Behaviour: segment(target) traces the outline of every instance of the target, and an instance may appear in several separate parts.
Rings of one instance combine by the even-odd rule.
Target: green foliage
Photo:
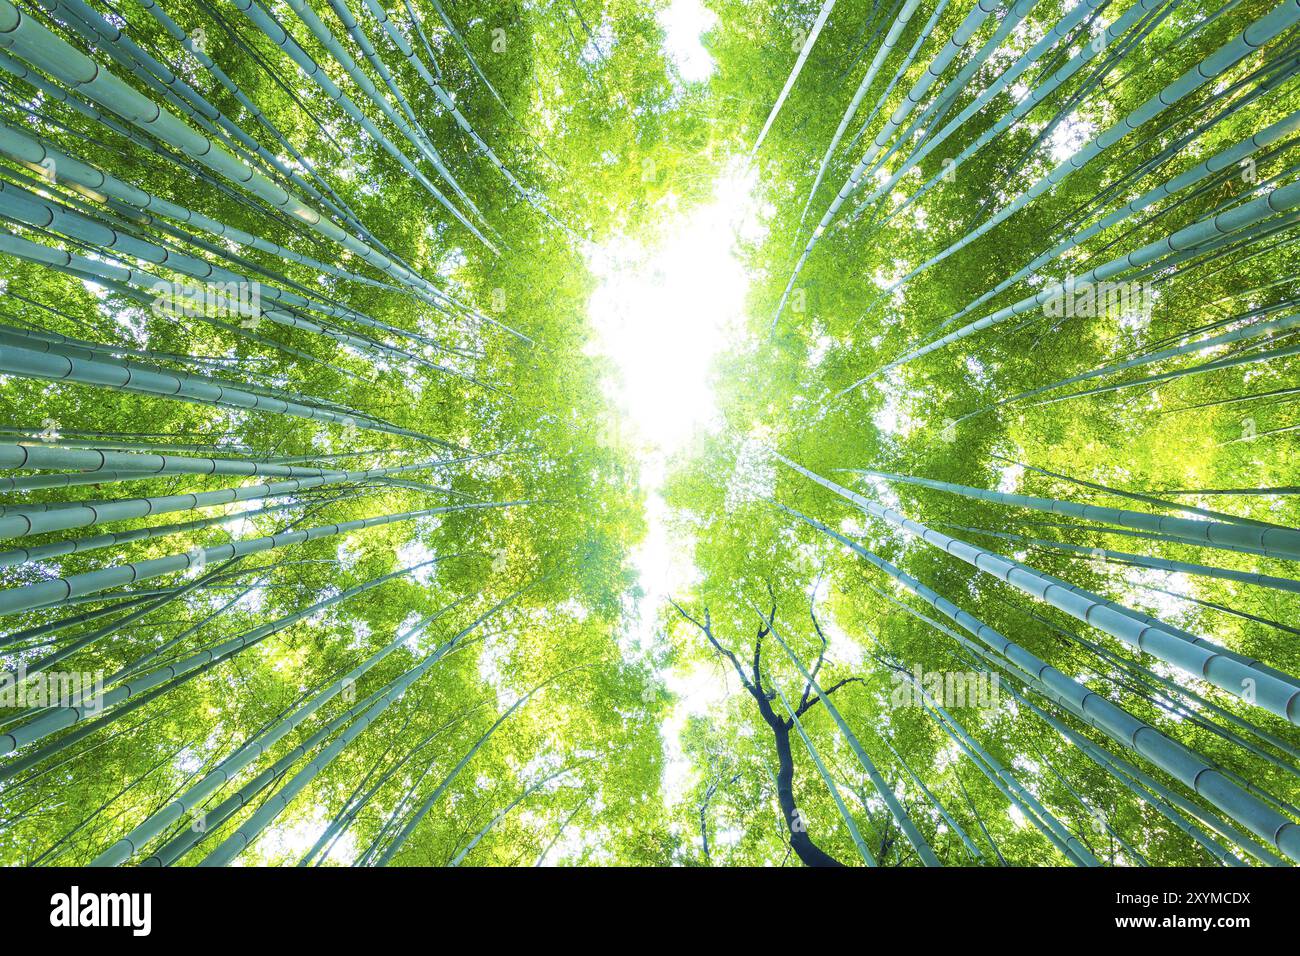
[[[644,667],[618,653],[623,594],[632,583],[626,552],[644,531],[629,460],[591,425],[605,417],[599,361],[587,356],[584,303],[592,288],[580,247],[508,185],[360,4],[349,3],[455,179],[506,250],[493,256],[262,33],[232,9],[201,2],[166,3],[166,11],[262,113],[263,123],[134,1],[113,20],[239,129],[285,161],[287,141],[321,178],[296,169],[314,188],[347,204],[375,241],[467,308],[441,306],[157,143],[107,127],[6,74],[1,121],[142,189],[366,281],[350,280],[277,254],[227,243],[79,189],[55,173],[48,195],[84,213],[306,298],[301,317],[406,351],[366,353],[304,330],[222,316],[171,318],[123,287],[102,288],[19,258],[3,256],[3,323],[141,351],[150,367],[219,377],[357,413],[355,426],[175,401],[107,387],[4,376],[0,398],[7,441],[99,444],[107,438],[180,454],[286,461],[356,471],[437,459],[484,457],[384,479],[349,481],[266,501],[292,508],[210,527],[3,569],[6,588],[264,534],[434,506],[482,502],[526,502],[508,509],[452,512],[265,553],[234,565],[240,576],[193,591],[72,654],[61,667],[110,675],[183,632],[150,668],[184,657],[351,586],[435,556],[439,563],[344,601],[283,630],[88,735],[1,785],[0,860],[83,864],[267,727],[429,613],[442,615],[204,802],[209,809],[351,706],[381,689],[518,587],[523,592],[420,680],[320,773],[243,860],[294,864],[337,813],[354,815],[326,862],[352,863],[445,774],[519,693],[564,673],[496,732],[416,831],[394,862],[446,864],[496,812],[547,770],[578,762],[483,836],[468,862],[531,864],[568,821],[551,861],[580,861],[592,853],[656,863],[664,860],[654,802],[661,759],[653,714],[643,699]],[[430,3],[414,3],[447,89],[473,128],[546,209],[578,233],[598,237],[643,220],[662,186],[641,182],[643,158],[668,171],[681,162],[695,118],[674,106],[653,9],[617,3],[549,13],[503,2],[447,11],[504,105],[490,94]],[[30,665],[121,614],[24,640],[20,631],[121,601],[125,592],[107,591],[87,603],[9,618],[4,666]],[[239,486],[240,478],[185,475],[17,493],[5,505],[154,496]],[[417,151],[334,67],[332,58],[288,9],[274,15],[391,139],[414,157]],[[151,89],[112,58],[122,47],[91,43],[37,11],[24,11],[146,93]],[[581,58],[581,20],[607,31],[607,57]],[[7,542],[16,547],[141,526],[140,521]],[[198,863],[246,815],[236,814],[179,862]],[[390,422],[438,443],[370,430],[361,415]],[[23,238],[81,251],[64,237],[19,226]],[[324,6],[316,12],[360,61],[342,23]],[[4,179],[30,185],[31,168],[9,162]],[[143,522],[183,521],[229,510],[220,507]],[[457,195],[425,165],[423,169],[454,202]],[[388,11],[409,32],[403,6]],[[163,835],[189,830],[189,814]],[[159,279],[191,281],[158,266]],[[250,583],[258,588],[216,613]],[[360,315],[397,331],[352,321]]]
[[[1297,683],[1297,594],[1261,584],[1095,559],[1116,552],[1288,579],[1292,562],[1267,535],[1297,527],[1295,326],[1261,327],[1294,311],[1297,34],[1287,4],[1124,1],[1117,7],[1042,0],[1002,39],[1008,9],[970,21],[971,3],[921,3],[850,114],[845,113],[903,2],[838,0],[754,160],[763,229],[740,246],[751,281],[746,329],[713,370],[720,417],[673,459],[663,492],[676,542],[688,542],[699,580],[657,608],[647,646],[630,639],[641,590],[631,556],[650,526],[636,455],[618,438],[588,315],[590,247],[621,236],[654,242],[754,145],[823,5],[813,0],[713,0],[709,81],[685,83],[664,50],[663,4],[594,0],[542,5],[495,0],[335,0],[311,5],[328,37],[283,4],[240,9],[203,0],[0,3],[0,530],[0,596],[66,588],[67,598],[3,618],[0,668],[102,674],[117,703],[103,713],[39,708],[0,711],[0,863],[200,862],[227,839],[241,863],[448,865],[781,865],[806,856],[793,817],[823,853],[849,864],[860,851],[801,737],[806,733],[877,863],[966,865],[1278,863],[1294,839],[1249,832],[1239,808],[1115,737],[935,609],[909,575],[1081,687],[1170,738],[1296,831],[1300,711],[1283,716],[1179,663],[1184,632]],[[773,455],[927,525],[1176,628],[1174,649],[1139,650],[876,517]],[[1191,539],[855,473],[855,468],[1268,531],[1261,547],[1204,547]],[[1154,306],[1057,316],[1028,298],[1226,211],[1222,221],[1106,276],[1149,287]],[[921,676],[998,674],[994,701],[903,694]],[[202,507],[184,496],[290,480],[261,470],[303,467],[305,484]],[[159,308],[157,284],[227,288],[215,310]],[[50,449],[135,453],[135,465],[31,464]],[[229,560],[221,545],[308,528],[314,536]],[[832,697],[862,749],[855,750],[771,630]],[[964,22],[977,28],[944,69],[928,72]],[[839,534],[901,570],[892,575],[833,537]],[[343,521],[402,518],[338,534]],[[260,297],[233,309],[231,283]],[[842,185],[845,202],[811,241]],[[782,694],[801,713],[782,730]],[[783,792],[783,733],[794,770]]]
[[[773,505],[812,515],[901,568],[1074,679],[1295,810],[1295,726],[1156,661],[875,519],[765,455],[769,448],[934,528],[1019,560],[1294,675],[1294,595],[1263,587],[1088,560],[1092,547],[1294,577],[1287,560],[1121,535],[1114,528],[841,472],[867,468],[1160,514],[1191,506],[1293,529],[1298,522],[1289,434],[1294,359],[1281,358],[1053,404],[1040,404],[1084,385],[1000,405],[1021,392],[1116,361],[1293,310],[1291,231],[1157,270],[1152,313],[1048,319],[1040,308],[875,377],[871,374],[911,349],[1058,281],[1248,199],[1271,177],[1291,182],[1296,154],[1293,136],[1255,155],[1257,179],[1233,163],[1173,197],[1120,220],[945,328],[943,322],[1061,240],[1296,109],[1291,31],[1110,148],[992,231],[890,293],[884,289],[987,219],[1087,141],[1124,117],[1272,7],[1246,3],[1214,15],[1197,4],[1165,7],[1084,69],[945,177],[945,167],[1025,94],[998,94],[860,216],[848,214],[883,175],[850,199],[798,275],[799,306],[787,305],[770,338],[771,319],[811,230],[870,141],[970,8],[949,6],[901,80],[885,94],[933,5],[924,5],[871,86],[802,222],[818,163],[899,4],[839,3],[759,154],[760,203],[770,210],[763,239],[744,250],[752,277],[750,336],[720,361],[719,392],[725,423],[678,458],[667,493],[681,527],[691,532],[700,580],[692,595],[676,595],[693,617],[708,607],[718,640],[747,662],[761,624],[754,605],[777,608],[777,626],[807,665],[820,651],[809,608],[833,637],[820,684],[853,674],[863,679],[837,692],[835,702],[943,860],[950,864],[1067,862],[922,707],[898,707],[894,663],[932,673],[986,671],[992,666],[902,608],[938,615],[845,547]],[[1217,861],[1112,771],[1100,765],[1003,691],[998,707],[948,707],[968,732],[1104,862],[1203,865]],[[712,847],[713,864],[779,863],[790,855],[774,798],[772,737],[750,698],[732,685],[727,707],[694,744],[695,784],[679,801],[678,828],[699,837],[698,811],[712,783],[744,761],[740,779],[708,797],[708,827],[744,836]],[[754,140],[797,55],[790,39],[809,27],[819,3],[713,4],[721,19],[708,44],[719,66],[710,88],[716,135],[740,153]],[[858,795],[856,822],[883,866],[918,862],[828,717],[817,709],[803,718],[844,793]],[[1042,2],[936,119],[883,165],[891,172],[1051,29],[1067,8]],[[806,754],[796,755],[795,800],[819,846],[843,862],[857,858],[846,829]],[[1213,806],[1058,706],[1033,698],[1060,719],[1215,815]],[[725,679],[698,627],[674,613],[664,617],[678,655]],[[1030,90],[1086,47],[1090,34],[1077,32],[1023,75]],[[887,739],[982,852],[977,860],[884,743]],[[764,666],[789,697],[804,683],[767,637]],[[1084,545],[1084,554],[1013,543],[980,530]],[[1115,497],[1107,488],[1158,494],[1173,507]],[[1147,374],[1190,368],[1197,360],[1182,355],[1140,371]],[[999,13],[973,37],[972,52],[994,32]],[[933,177],[934,185],[915,205],[893,212]],[[1292,336],[1279,332],[1258,349],[1284,347]],[[1083,486],[1016,463],[1106,486]],[[1138,378],[1136,370],[1099,379],[1106,384]],[[1092,34],[1125,12],[1107,9]],[[741,505],[735,490],[758,486]],[[1010,671],[991,668],[1019,691]],[[863,144],[848,145],[865,122]]]

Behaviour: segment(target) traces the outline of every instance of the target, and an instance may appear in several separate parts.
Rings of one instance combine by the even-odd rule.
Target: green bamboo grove
[[[1300,855],[1300,1],[1284,0],[575,0],[531,5],[504,0],[0,0],[0,864],[24,866],[1294,866]],[[724,324],[708,274],[656,274],[681,316],[629,309],[667,351],[620,356],[604,301],[638,266],[609,250],[698,250],[713,243],[744,275],[736,323]],[[675,446],[655,445],[636,416],[669,415],[698,386],[713,397]],[[649,371],[658,408],[637,412],[615,386]],[[691,60],[680,27],[698,12],[708,21]],[[724,330],[699,365],[693,327]],[[720,208],[732,233],[689,224]]]

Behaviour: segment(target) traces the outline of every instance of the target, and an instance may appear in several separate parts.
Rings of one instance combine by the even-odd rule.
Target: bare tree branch
[[[746,675],[743,667],[733,652],[721,645],[714,635],[711,628],[711,621],[708,609],[704,609],[704,619],[703,623],[690,615],[669,595],[668,600],[683,618],[695,625],[704,635],[716,651],[724,656],[730,661],[745,689],[752,695],[758,693]]]
[[[742,773],[737,773],[724,785],[716,778],[712,780],[699,807],[699,815],[703,854],[706,863],[712,866],[709,844],[707,825],[707,812],[709,804],[716,793],[721,786],[731,786],[742,777]]]
[[[800,706],[796,712],[796,716],[800,717],[824,698],[829,696],[842,687],[850,683],[866,683],[863,678],[854,676],[842,679],[830,687],[823,690],[822,694],[813,698]]]
[[[812,690],[812,686],[816,679],[824,662],[828,647],[828,642],[822,630],[815,611],[815,590],[814,595],[810,602],[810,616],[816,633],[821,642],[821,646],[818,656],[810,673],[810,677],[804,687],[800,702],[800,708],[806,707]]]
[[[738,658],[720,643],[712,632],[711,622],[706,608],[703,623],[690,615],[670,597],[669,601],[685,619],[694,624],[704,635],[714,649],[730,661],[746,691],[755,701],[761,718],[771,730],[777,755],[778,768],[775,777],[777,796],[790,846],[804,864],[810,866],[843,866],[841,862],[820,848],[811,838],[794,798],[794,760],[789,738],[794,724],[793,718],[779,716],[772,706],[775,690],[770,694],[763,690],[761,676],[761,641],[772,629],[777,608],[773,593],[773,606],[762,627],[758,628],[753,661],[753,680],[747,676]],[[701,817],[702,830],[706,821],[702,812]]]
[[[774,590],[770,581],[767,584],[768,593],[772,601],[772,607],[764,626],[759,628],[756,636],[753,663],[753,679],[755,685],[768,701],[775,700],[775,692],[763,691],[761,675],[761,648],[763,639],[769,634],[774,626],[774,619],[777,608]]]

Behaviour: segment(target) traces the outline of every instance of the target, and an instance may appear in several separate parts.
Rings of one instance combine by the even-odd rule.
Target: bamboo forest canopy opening
[[[1300,860],[1300,482],[1297,477],[1300,2],[1292,0],[727,0],[507,2],[503,0],[0,0],[0,862],[48,865],[1288,865]]]
[[[648,248],[631,237],[619,236],[589,253],[589,265],[598,282],[587,309],[595,336],[591,350],[611,363],[611,374],[604,383],[611,410],[605,423],[610,441],[630,449],[636,461],[646,523],[645,535],[630,555],[637,577],[636,602],[621,640],[627,652],[654,666],[660,611],[671,594],[692,587],[698,578],[688,532],[673,522],[662,494],[669,460],[682,451],[696,432],[716,432],[721,423],[712,385],[712,367],[718,355],[745,335],[744,306],[749,277],[737,254],[737,243],[754,240],[761,227],[753,199],[754,173],[735,159],[724,166],[706,202],[683,211],[674,192],[665,196],[666,213]],[[670,690],[673,702],[661,727],[668,758],[664,782],[670,793],[677,791],[690,766],[681,753],[681,726],[686,714],[715,697],[716,681],[670,661],[657,668],[653,680]]]

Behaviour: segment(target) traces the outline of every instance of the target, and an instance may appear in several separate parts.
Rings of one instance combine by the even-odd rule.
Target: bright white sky
[[[659,15],[660,22],[665,31],[665,50],[676,65],[683,79],[689,82],[699,82],[708,79],[714,68],[713,61],[700,42],[701,35],[711,29],[716,22],[716,15],[705,8],[701,0],[672,0],[671,4]]]
[[[610,359],[616,371],[604,387],[621,416],[622,437],[635,451],[646,495],[647,537],[632,556],[644,593],[629,639],[644,648],[654,645],[656,616],[670,593],[678,597],[689,591],[696,577],[691,542],[673,534],[661,492],[668,460],[686,446],[695,430],[720,425],[712,385],[712,364],[721,351],[742,334],[748,277],[734,251],[736,236],[752,237],[758,227],[752,198],[753,176],[736,164],[716,182],[713,201],[682,214],[663,230],[661,242],[649,249],[625,237],[589,250],[589,265],[600,283],[590,302],[590,320],[597,335],[591,351]],[[689,766],[681,757],[678,735],[688,713],[703,713],[726,694],[726,685],[708,668],[689,673],[667,672],[659,676],[680,700],[663,731],[668,760],[667,796],[672,800],[685,784]]]
[[[617,373],[604,387],[620,414],[621,436],[635,448],[646,500],[647,537],[632,557],[643,593],[629,641],[645,649],[655,644],[654,625],[667,596],[687,593],[696,579],[690,543],[671,532],[662,490],[668,460],[685,446],[697,429],[717,427],[718,419],[711,381],[712,364],[723,348],[741,334],[748,278],[733,249],[738,235],[750,237],[757,228],[752,174],[735,164],[716,182],[713,201],[671,221],[653,249],[624,237],[589,251],[589,265],[600,283],[591,301],[589,318],[597,335],[593,351],[610,359]],[[724,699],[727,687],[710,668],[697,668],[689,672],[669,671],[658,675],[678,701],[662,729],[666,760],[665,799],[675,801],[688,785],[690,766],[681,749],[680,734],[690,713],[704,713]],[[702,82],[712,75],[715,64],[701,43],[701,35],[713,27],[717,17],[698,0],[674,0],[659,16],[665,32],[665,49],[685,82]]]
[[[622,415],[617,426],[635,446],[645,490],[648,537],[632,558],[645,595],[631,639],[650,647],[655,617],[667,594],[688,591],[695,574],[688,543],[673,540],[667,525],[667,509],[661,494],[667,459],[686,444],[694,430],[717,422],[710,376],[712,360],[740,328],[748,278],[732,250],[737,231],[753,229],[752,179],[735,169],[718,181],[714,202],[683,215],[663,232],[664,240],[649,250],[626,238],[588,249],[589,264],[600,284],[590,304],[590,318],[598,337],[592,352],[608,357],[617,368],[615,379],[605,383],[606,391]],[[685,82],[702,82],[711,76],[715,66],[699,39],[717,20],[700,0],[674,0],[658,17],[666,33],[665,50]],[[659,676],[682,701],[662,731],[669,763],[666,782],[671,800],[686,786],[689,764],[682,755],[678,737],[688,712],[702,713],[725,696],[727,686],[706,669],[686,675],[666,673]],[[263,843],[268,854],[290,848],[300,856],[314,841],[324,822],[272,829]],[[582,837],[575,832],[552,851],[548,863],[563,858],[565,846]],[[337,855],[349,860],[355,849],[348,841]]]

